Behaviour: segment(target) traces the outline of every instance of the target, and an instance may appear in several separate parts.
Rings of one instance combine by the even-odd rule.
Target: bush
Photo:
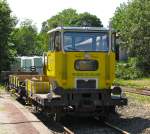
[[[137,59],[135,58],[131,58],[127,61],[129,62],[121,62],[117,63],[116,68],[116,77],[122,79],[128,80],[129,79],[134,79],[141,78],[143,75],[143,73],[138,69],[137,64]]]
[[[143,56],[142,58],[138,58],[137,64],[137,68],[139,68],[143,74],[145,78],[146,77],[150,77],[150,62],[148,62]]]

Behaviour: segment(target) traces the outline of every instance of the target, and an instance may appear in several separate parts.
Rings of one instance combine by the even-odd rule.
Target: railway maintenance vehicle
[[[114,49],[115,45],[115,33],[112,29],[108,29],[100,27],[58,27],[53,29],[48,32],[49,42],[49,48],[48,52],[44,53],[43,56],[44,61],[43,66],[43,75],[22,75],[16,74],[10,75],[10,79],[9,84],[11,89],[15,90],[19,95],[32,103],[37,109],[41,109],[43,112],[47,112],[53,115],[67,115],[90,116],[95,116],[100,117],[107,116],[110,111],[114,110],[116,106],[122,106],[127,104],[127,99],[124,95],[120,87],[111,88],[115,77],[115,53]],[[14,85],[13,87],[10,85]]]

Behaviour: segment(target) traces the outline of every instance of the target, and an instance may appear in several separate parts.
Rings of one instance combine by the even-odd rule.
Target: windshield
[[[106,33],[94,33],[88,32],[90,33],[86,32],[82,33],[80,32],[76,33],[78,32],[65,32],[64,35],[64,50],[67,51],[108,51],[109,47],[108,42],[108,34]]]

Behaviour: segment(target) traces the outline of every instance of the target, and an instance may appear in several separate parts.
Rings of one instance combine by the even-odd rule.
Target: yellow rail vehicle
[[[95,27],[58,27],[48,32],[49,38],[49,48],[48,52],[43,54],[44,63],[43,68],[44,75],[39,78],[26,80],[25,85],[26,96],[31,99],[33,104],[45,110],[55,114],[59,113],[64,114],[75,114],[85,116],[102,116],[107,115],[108,112],[115,108],[115,106],[126,105],[128,100],[123,96],[120,88],[118,87],[111,89],[112,84],[115,77],[115,54],[114,50],[115,40],[115,33],[108,29]]]
[[[48,32],[49,36],[49,51],[44,54],[44,74],[50,78],[50,85],[52,93],[49,93],[50,98],[52,98],[53,93],[55,94],[60,96],[60,102],[62,102],[57,104],[63,105],[62,110],[67,109],[69,113],[77,113],[83,115],[101,115],[106,112],[113,108],[117,105],[124,105],[127,103],[127,99],[123,97],[121,93],[121,89],[117,87],[112,90],[111,86],[114,79],[115,67],[115,54],[114,49],[115,37],[115,33],[113,33],[109,30],[104,28],[84,27],[59,27]]]

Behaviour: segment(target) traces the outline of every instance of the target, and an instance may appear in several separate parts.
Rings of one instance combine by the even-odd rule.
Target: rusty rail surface
[[[115,129],[117,131],[122,134],[130,134],[130,133],[124,130],[123,130],[120,128],[110,123],[106,122],[104,122],[105,124],[106,125],[111,128]]]
[[[127,92],[141,95],[150,96],[150,89],[126,89],[123,91]]]
[[[74,134],[74,132],[73,132],[66,127],[65,126],[63,127],[64,131],[63,134]]]

